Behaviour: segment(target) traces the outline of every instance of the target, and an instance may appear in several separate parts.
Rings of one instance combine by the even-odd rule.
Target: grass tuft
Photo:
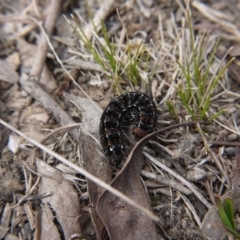
[[[130,85],[137,86],[141,85],[141,81],[145,79],[141,75],[141,69],[149,70],[148,65],[150,59],[150,55],[147,50],[147,45],[140,41],[127,41],[127,45],[125,47],[125,51],[121,51],[121,57],[117,52],[116,45],[110,37],[104,24],[101,20],[101,26],[100,33],[98,33],[96,28],[93,23],[94,29],[94,36],[97,41],[94,41],[94,43],[87,37],[81,24],[76,18],[72,17],[74,24],[69,21],[72,27],[77,34],[89,53],[93,56],[94,60],[101,66],[104,72],[109,79],[113,83],[113,88],[118,94],[122,94],[122,88],[120,84],[120,80],[127,81]]]
[[[177,93],[183,106],[187,109],[188,112],[194,120],[200,119],[203,120],[209,119],[213,120],[223,113],[224,110],[219,111],[213,116],[209,117],[208,112],[211,105],[211,100],[213,96],[216,87],[226,70],[233,60],[228,61],[228,63],[224,65],[220,71],[214,74],[210,74],[210,70],[213,64],[216,54],[219,42],[219,39],[215,44],[206,64],[203,64],[204,57],[203,56],[204,45],[206,41],[206,36],[204,33],[198,43],[195,38],[192,23],[190,16],[189,10],[187,10],[187,20],[188,26],[190,33],[190,45],[191,55],[184,65],[178,61],[177,62],[183,75],[182,81],[176,88]]]
[[[112,84],[113,90],[119,94],[123,93],[123,83],[125,82],[133,88],[139,86],[143,86],[143,82],[148,84],[148,81],[151,81],[152,76],[147,79],[146,74],[150,70],[149,63],[152,60],[147,46],[141,41],[131,41],[125,36],[127,38],[127,42],[125,46],[116,45],[113,39],[111,39],[104,23],[101,20],[100,32],[98,32],[96,27],[92,21],[94,27],[93,34],[94,40],[89,39],[86,35],[82,26],[78,19],[73,17],[73,21],[75,24],[70,23],[87,50],[93,57],[96,62],[101,66],[104,72]],[[209,110],[211,106],[211,102],[215,89],[226,70],[233,60],[233,58],[218,71],[213,74],[211,72],[218,46],[219,40],[217,40],[208,58],[207,63],[204,62],[205,56],[204,48],[206,44],[207,37],[204,33],[200,39],[195,39],[190,13],[189,8],[186,12],[188,27],[190,34],[189,38],[191,55],[184,60],[182,64],[179,60],[177,62],[182,74],[182,78],[181,83],[176,86],[176,92],[183,106],[191,116],[192,120],[214,120],[225,111],[220,109],[214,116],[209,116]],[[179,118],[174,109],[174,104],[168,101],[167,106],[170,112],[174,118]],[[221,67],[222,60],[218,67],[218,69]]]

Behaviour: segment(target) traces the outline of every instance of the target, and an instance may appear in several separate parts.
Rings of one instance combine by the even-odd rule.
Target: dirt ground
[[[216,198],[223,200],[230,196],[233,202],[236,232],[240,231],[240,181],[239,174],[240,166],[239,119],[240,100],[240,0],[187,1],[179,0],[118,0],[87,0],[42,0],[0,0],[0,208],[0,239],[8,240],[23,239],[110,239],[114,240],[123,239],[235,239],[224,227],[216,207]],[[187,19],[187,12],[191,18],[195,49],[202,45],[201,70],[207,69],[212,53],[217,46],[206,80],[206,93],[211,81],[231,58],[232,62],[211,91],[210,106],[203,120],[194,106],[195,117],[190,114],[180,99],[177,89],[186,80],[180,66],[190,65],[190,72],[194,71],[192,63],[191,32]],[[135,121],[125,126],[126,117],[137,119],[135,110],[125,111],[130,103],[144,108],[153,102],[156,106],[157,122],[153,133],[137,132],[144,136],[141,140],[132,133]],[[113,98],[130,92],[138,92],[138,96],[145,96],[143,102],[134,99],[134,95],[123,95],[120,105],[123,121],[109,123],[118,125],[117,133],[121,139],[112,131],[99,134],[101,115]],[[107,152],[115,156],[122,141],[125,145],[124,156],[119,166],[113,164],[115,160],[106,159]],[[191,80],[191,91],[198,91],[194,76]],[[206,121],[221,110],[225,110],[212,121]],[[106,141],[106,153],[101,144],[104,137]],[[141,115],[141,121],[147,121],[148,115]],[[120,107],[116,105],[107,112],[114,111]]]

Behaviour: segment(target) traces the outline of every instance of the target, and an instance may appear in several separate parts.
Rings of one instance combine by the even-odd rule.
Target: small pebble
[[[232,142],[233,141],[237,141],[239,137],[238,138],[238,134],[232,133],[231,133],[227,135],[227,140]]]
[[[188,171],[187,175],[187,179],[190,181],[198,181],[206,177],[207,175],[206,171],[202,170],[204,169],[197,168],[195,168],[193,169],[189,171]]]
[[[234,157],[236,153],[236,151],[235,147],[227,147],[225,150],[226,155],[229,157]]]

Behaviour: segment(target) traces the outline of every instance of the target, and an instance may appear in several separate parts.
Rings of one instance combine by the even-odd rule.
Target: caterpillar
[[[132,123],[136,125],[133,127],[132,132],[139,139],[154,131],[156,126],[157,120],[157,109],[155,104],[149,96],[143,93],[137,92],[130,92],[122,95],[112,100],[106,108],[101,117],[99,133],[100,133],[101,143],[105,154],[108,159],[112,165],[117,166],[121,163],[122,160],[125,155],[125,146],[122,127],[124,123]]]

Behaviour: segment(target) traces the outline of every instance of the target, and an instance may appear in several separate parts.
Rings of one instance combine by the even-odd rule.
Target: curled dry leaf
[[[125,239],[160,239],[156,232],[155,223],[151,220],[144,214],[138,210],[127,204],[127,203],[113,195],[109,192],[105,191],[99,200],[97,207],[97,211],[103,220],[109,234],[110,238],[115,240],[122,239],[123,235]],[[142,183],[140,176],[141,169],[143,161],[142,148],[141,144],[138,148],[138,143],[133,150],[129,156],[123,168],[116,177],[111,184],[112,186],[120,191],[138,203],[145,208],[150,209],[149,200],[145,189]]]
[[[103,220],[111,239],[122,239],[123,233],[125,239],[162,239],[156,232],[155,223],[142,213],[138,210],[129,205],[125,202],[113,195],[106,190],[102,195],[98,202],[97,209],[99,214]],[[149,139],[149,135],[135,145],[135,146],[129,155],[122,169],[115,178],[111,184],[112,186],[120,191],[147,209],[150,209],[149,200],[145,189],[142,183],[140,175],[143,162],[143,155],[142,153],[143,147]]]
[[[124,236],[124,239],[162,239],[156,232],[155,223],[139,211],[105,190],[98,202],[97,207],[97,211],[103,220],[111,239],[115,240],[120,239]],[[142,152],[145,144],[154,136],[175,127],[195,125],[197,123],[191,122],[187,123],[177,124],[147,135],[137,143],[130,153],[122,169],[115,178],[111,184],[114,187],[147,209],[150,209],[148,197],[140,178],[143,156]]]
[[[37,160],[37,171],[42,177],[38,192],[38,194],[44,194],[51,191],[52,195],[42,199],[43,207],[42,205],[41,228],[41,239],[60,239],[58,235],[64,234],[64,239],[70,239],[73,234],[80,233],[80,227],[79,220],[80,210],[79,199],[77,194],[75,190],[69,181],[65,180],[59,171],[53,168],[41,160]]]

